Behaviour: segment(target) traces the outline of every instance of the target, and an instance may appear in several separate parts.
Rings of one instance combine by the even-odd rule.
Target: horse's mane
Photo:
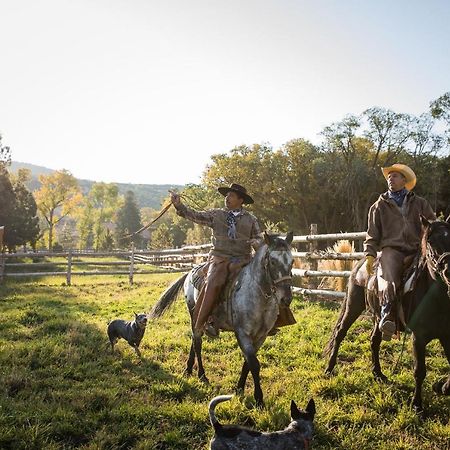
[[[439,220],[439,219],[432,222],[430,222],[429,226],[426,226],[422,235],[421,244],[420,249],[421,247],[421,256],[424,257],[426,256],[427,248],[427,244],[429,237],[433,231],[435,231],[436,227],[444,227],[449,229],[450,231],[450,223],[444,220]]]

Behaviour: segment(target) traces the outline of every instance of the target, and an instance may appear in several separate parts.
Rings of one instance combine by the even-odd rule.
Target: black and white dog
[[[110,322],[107,329],[107,332],[111,346],[111,352],[114,353],[114,346],[117,342],[119,338],[125,339],[134,349],[137,355],[141,357],[139,346],[144,335],[147,323],[147,314],[143,313],[138,314],[134,313],[136,317],[131,321],[125,321],[121,319],[117,319]]]
[[[313,421],[315,413],[315,405],[314,400],[310,400],[305,411],[299,410],[294,401],[291,401],[291,421],[287,428],[283,430],[269,433],[256,431],[251,429],[234,425],[221,425],[218,421],[215,416],[214,410],[217,404],[231,399],[233,396],[217,396],[210,401],[209,408],[210,421],[215,431],[215,435],[211,441],[210,446],[210,450],[258,450],[262,449],[271,450],[309,450],[313,434]]]

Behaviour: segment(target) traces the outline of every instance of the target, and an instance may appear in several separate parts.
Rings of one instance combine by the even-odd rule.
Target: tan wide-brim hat
[[[228,187],[219,187],[218,190],[223,196],[226,196],[228,192],[232,191],[237,193],[242,197],[244,201],[242,202],[245,204],[250,204],[254,203],[254,201],[252,197],[248,194],[246,188],[238,184],[234,183],[233,183]]]
[[[406,178],[406,182],[405,187],[409,192],[415,187],[416,183],[416,176],[411,168],[403,164],[396,163],[391,166],[381,168],[386,181],[390,172],[397,172],[402,174]]]

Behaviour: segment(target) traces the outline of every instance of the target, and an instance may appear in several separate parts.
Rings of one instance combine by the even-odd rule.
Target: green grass
[[[111,355],[107,346],[106,329],[108,321],[114,318],[132,318],[133,312],[148,311],[171,280],[178,278],[177,274],[136,276],[136,283],[130,287],[126,276],[73,278],[74,286],[64,286],[64,278],[44,278],[37,280],[9,280],[0,287],[0,449],[206,449],[212,434],[207,415],[207,403],[214,395],[232,393],[239,374],[242,358],[233,335],[224,332],[218,340],[204,340],[204,363],[211,385],[202,384],[195,377],[185,378],[183,372],[190,344],[188,316],[182,299],[160,320],[149,324],[141,348],[144,358],[141,362],[124,340],[120,341],[115,355]],[[216,413],[221,421],[248,425],[263,430],[282,429],[288,424],[290,398],[303,407],[311,397],[315,399],[317,410],[314,449],[450,449],[450,398],[435,396],[431,390],[431,384],[448,373],[448,365],[438,344],[434,342],[428,348],[428,374],[424,386],[425,418],[418,418],[410,408],[413,386],[411,345],[409,341],[397,373],[391,373],[402,348],[399,342],[384,343],[381,358],[390,383],[380,384],[374,381],[370,369],[370,321],[365,317],[356,323],[342,346],[335,377],[323,377],[325,365],[322,351],[338,313],[338,305],[330,302],[308,302],[296,297],[293,302],[293,310],[298,323],[267,339],[259,354],[262,367],[261,373],[266,405],[264,410],[254,409],[252,381],[248,381],[245,396],[220,405]]]

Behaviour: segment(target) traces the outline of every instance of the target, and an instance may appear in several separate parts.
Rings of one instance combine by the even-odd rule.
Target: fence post
[[[68,255],[68,263],[67,270],[66,281],[68,286],[71,286],[71,280],[72,262],[72,249],[70,249]]]
[[[132,285],[133,285],[134,266],[135,247],[135,245],[136,244],[132,243],[131,254],[130,260],[129,279],[129,284]]]
[[[309,266],[310,270],[318,271],[318,261],[317,259],[313,259],[309,261]],[[318,245],[317,241],[310,241],[309,248],[309,252],[314,252],[318,249]],[[318,229],[317,224],[311,224],[310,227],[310,235],[317,235],[318,233]],[[311,277],[309,281],[309,286],[312,288],[316,288],[318,285],[317,281],[312,277]]]

